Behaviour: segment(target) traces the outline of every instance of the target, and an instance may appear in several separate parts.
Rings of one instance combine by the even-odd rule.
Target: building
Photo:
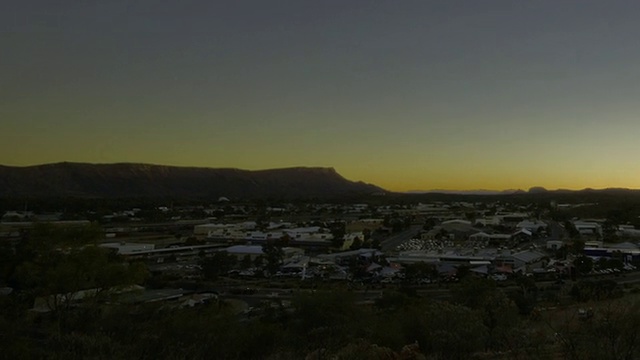
[[[601,226],[597,223],[592,221],[585,221],[577,220],[573,222],[575,228],[582,237],[593,238],[602,238],[602,230]]]
[[[122,242],[114,242],[110,243],[105,243],[98,245],[101,247],[115,249],[119,255],[130,255],[138,253],[150,251],[155,249],[155,245],[153,244],[130,243]]]
[[[241,259],[245,257],[245,256],[249,256],[252,260],[265,254],[261,245],[235,245],[224,249],[224,251]],[[302,249],[291,247],[283,247],[282,250],[284,254],[284,259],[289,259],[298,256],[304,256],[304,250]]]
[[[633,262],[640,261],[640,250],[636,249],[619,249],[607,247],[596,248],[586,247],[584,249],[584,255],[597,258],[602,257],[612,258],[617,257],[622,259],[624,263],[629,263]]]
[[[503,264],[501,265],[510,265],[514,270],[521,269],[525,270],[528,272],[533,269],[543,267],[547,264],[545,261],[547,257],[546,255],[540,252],[531,250],[526,250],[528,251],[524,251],[499,257],[497,260]]]
[[[501,224],[501,218],[496,216],[492,216],[494,217],[489,217],[479,218],[475,220],[474,224],[477,225],[479,224],[485,226],[496,226]]]
[[[511,239],[511,235],[507,234],[490,234],[483,232],[479,232],[469,236],[469,241],[475,241],[480,242],[478,241],[499,242],[503,242],[507,241]]]
[[[541,230],[543,230],[547,228],[547,224],[545,222],[537,220],[523,220],[516,225],[516,228],[526,230],[532,233],[535,233]]]

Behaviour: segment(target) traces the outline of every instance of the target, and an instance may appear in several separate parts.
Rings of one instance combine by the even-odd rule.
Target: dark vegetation
[[[562,357],[580,359],[632,359],[640,356],[640,341],[635,335],[640,329],[640,315],[634,302],[621,302],[622,290],[612,281],[578,281],[570,292],[577,304],[600,306],[583,317],[570,306],[561,312],[542,314],[536,307],[536,284],[528,276],[515,279],[519,290],[507,292],[492,280],[475,278],[468,274],[457,284],[448,285],[448,301],[419,297],[414,290],[404,285],[386,290],[381,298],[371,303],[360,302],[355,292],[339,288],[295,292],[288,305],[280,301],[265,301],[249,314],[241,312],[234,302],[221,299],[191,308],[181,308],[175,303],[133,303],[125,301],[120,292],[134,284],[149,285],[153,283],[143,264],[126,262],[111,252],[91,245],[100,232],[98,227],[67,228],[39,225],[15,246],[2,245],[2,282],[14,289],[11,294],[0,296],[0,346],[3,357],[15,359],[209,359],[439,359],[533,359]],[[212,280],[223,274],[228,257],[222,255],[202,263],[206,278]],[[425,263],[407,267],[405,274],[408,280],[433,274],[434,269]],[[278,253],[268,251],[264,263],[278,263]],[[44,305],[51,311],[41,312],[30,310]]]

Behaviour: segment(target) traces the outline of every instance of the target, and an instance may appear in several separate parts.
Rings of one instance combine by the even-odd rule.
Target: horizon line
[[[427,189],[392,190],[382,186],[373,181],[360,179],[349,181],[362,182],[376,186],[384,190],[392,193],[407,194],[434,194],[438,193],[442,194],[479,195],[506,195],[518,192],[528,193],[535,189],[541,192],[574,191],[580,191],[629,190],[634,191],[640,189],[638,188],[620,186],[598,187],[567,187],[549,188],[542,186],[532,186],[527,189],[521,188],[492,189],[488,188],[447,189],[443,188]],[[151,162],[131,161],[105,162],[75,161],[62,160],[53,162],[43,163],[37,163],[22,165],[16,165],[0,164],[0,167],[17,168],[24,168],[53,165],[69,164],[90,165],[100,166],[101,165],[142,165],[164,167],[189,168],[223,170],[254,171],[284,170],[289,169],[331,169],[339,175],[343,177],[342,173],[333,166],[325,166],[293,165],[264,168],[248,168],[221,166],[223,167],[217,167],[209,165],[187,165],[165,164]]]

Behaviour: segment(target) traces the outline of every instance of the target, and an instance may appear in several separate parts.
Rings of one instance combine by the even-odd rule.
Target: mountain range
[[[412,190],[405,193],[410,194],[438,194],[461,195],[507,195],[519,193],[523,193],[525,191],[516,189],[500,190],[488,190],[484,189],[468,190],[452,190],[436,189],[431,190]]]
[[[8,198],[31,197],[129,198],[136,197],[212,198],[225,197],[232,199],[273,198],[323,198],[384,193],[384,190],[374,185],[347,180],[332,168],[304,167],[253,171],[227,168],[210,168],[169,166],[128,163],[108,164],[64,163],[59,163],[22,167],[0,166],[0,197]]]
[[[334,168],[314,167],[298,167],[255,171],[227,168],[182,167],[131,163],[97,164],[63,162],[59,163],[22,167],[0,166],[0,198],[57,198],[64,197],[87,198],[168,198],[191,199],[201,198],[212,199],[226,197],[232,200],[257,199],[340,199],[385,194],[395,198],[408,196],[419,199],[450,197],[482,196],[533,197],[540,198],[566,196],[588,200],[614,196],[618,198],[639,197],[640,191],[620,188],[571,190],[562,189],[548,190],[542,187],[533,187],[528,190],[471,190],[467,191],[437,190],[411,191],[403,193],[391,193],[375,185],[344,179]]]

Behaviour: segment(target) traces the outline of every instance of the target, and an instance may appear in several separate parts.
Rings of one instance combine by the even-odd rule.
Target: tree
[[[464,306],[442,302],[434,302],[429,304],[419,320],[422,322],[422,326],[425,332],[422,338],[416,339],[420,347],[424,351],[425,355],[434,355],[434,358],[443,359],[468,359],[474,353],[482,348],[483,340],[483,335],[486,330],[478,313]]]
[[[583,322],[582,326],[589,337],[589,341],[583,343],[594,358],[603,359],[637,359],[640,355],[640,336],[638,335],[640,331],[640,303],[636,302],[621,301],[619,302],[610,302],[605,306],[599,309],[593,321],[586,323]]]
[[[361,321],[365,318],[362,308],[356,305],[353,293],[338,291],[331,292],[305,293],[297,293],[292,300],[292,305],[295,310],[291,317],[293,321],[291,325],[292,336],[296,337],[292,341],[299,341],[309,351],[320,348],[336,348],[348,344],[351,340],[364,335],[364,329],[361,325]]]
[[[370,240],[371,240],[372,232],[370,229],[366,228],[362,231],[363,236],[363,240],[366,242]]]
[[[577,254],[582,254],[584,250],[585,244],[585,243],[583,240],[575,238],[571,243],[570,249],[572,253]]]
[[[477,311],[482,318],[482,322],[486,329],[486,338],[485,345],[487,349],[495,349],[499,348],[508,342],[510,330],[516,326],[518,322],[518,310],[516,306],[501,290],[497,288],[494,281],[488,279],[472,278],[468,278],[464,280],[451,291],[455,302]]]
[[[428,231],[432,229],[436,226],[438,222],[437,221],[436,219],[430,217],[425,220],[425,224],[423,226],[423,230]]]
[[[359,237],[355,237],[353,241],[351,246],[350,247],[351,250],[356,250],[361,248],[363,243],[361,239]]]
[[[563,223],[564,228],[568,233],[570,238],[573,239],[577,239],[581,236],[579,232],[571,221],[567,220],[566,219]]]
[[[403,352],[399,354],[387,347],[382,347],[375,344],[372,344],[362,339],[359,339],[341,348],[333,356],[327,357],[334,359],[370,360],[403,359],[409,360],[413,359],[418,360],[427,360],[419,351],[419,348],[412,347],[408,347],[403,348]],[[314,359],[311,356],[307,356],[306,359]]]
[[[442,228],[436,233],[435,238],[435,239],[440,240],[444,240],[449,239],[449,232],[443,228]]]
[[[474,223],[477,217],[477,215],[475,211],[469,211],[465,212],[465,218],[472,223]]]
[[[266,269],[270,275],[275,274],[279,269],[282,263],[284,256],[284,252],[282,249],[282,247],[275,244],[269,244],[269,243],[262,246],[262,248],[266,261]]]
[[[366,268],[359,260],[357,257],[350,257],[349,260],[348,265],[348,269],[350,274],[353,279],[357,279],[363,277],[367,275]]]
[[[566,259],[568,254],[568,250],[567,246],[562,246],[556,250],[555,253],[555,258],[560,260],[564,260]]]
[[[584,275],[590,273],[593,268],[593,261],[591,258],[584,256],[580,256],[576,258],[575,258],[573,262],[573,267],[577,270],[579,274]]]
[[[240,267],[243,269],[247,269],[251,267],[252,265],[252,261],[250,255],[248,255],[248,254],[244,256],[240,262]]]
[[[346,233],[346,227],[345,223],[341,222],[331,223],[330,228],[332,236],[332,246],[339,249],[343,247],[344,242],[344,238]]]
[[[220,275],[224,275],[234,268],[237,264],[237,259],[234,255],[230,254],[225,251],[216,251],[212,257],[202,259],[200,264],[204,278],[208,280],[216,280]]]
[[[553,333],[564,358],[569,359],[626,359],[630,360],[640,358],[640,305],[637,301],[619,300],[605,302],[595,310],[592,318],[587,321],[578,315],[577,311],[566,311],[564,316],[547,322],[547,325]]]
[[[610,242],[616,242],[620,239],[619,238],[617,233],[618,225],[614,220],[608,219],[602,224],[602,230],[603,236],[605,241]]]
[[[379,309],[386,312],[400,311],[406,308],[411,305],[417,301],[416,295],[412,294],[411,296],[404,292],[400,291],[393,291],[387,292],[385,291],[380,298],[375,301],[375,306]]]
[[[469,266],[467,265],[461,265],[457,267],[456,272],[458,279],[463,279],[469,276],[471,272],[469,271],[471,270]]]
[[[573,285],[570,293],[576,301],[580,301],[601,300],[615,298],[621,296],[622,292],[615,281],[611,280],[602,280],[598,281],[580,281]]]
[[[254,258],[253,263],[254,267],[258,268],[262,268],[264,265],[264,256],[262,255],[258,255],[258,256]]]
[[[538,288],[537,287],[535,281],[532,277],[521,275],[516,276],[516,283],[519,287],[519,291],[511,296],[511,298],[514,302],[522,315],[529,315],[533,310],[536,304]]]
[[[146,266],[140,263],[128,263],[108,249],[94,245],[101,234],[95,226],[85,227],[64,227],[49,225],[39,225],[19,247],[19,264],[15,267],[14,277],[18,293],[29,294],[33,297],[41,300],[43,305],[57,316],[59,333],[64,331],[69,313],[77,302],[92,304],[109,299],[114,296],[123,288],[130,285],[142,283],[147,274]]]
[[[419,262],[415,263],[404,265],[403,271],[405,275],[405,281],[416,281],[425,278],[437,278],[438,274],[437,270],[433,264],[428,264],[424,262]]]

